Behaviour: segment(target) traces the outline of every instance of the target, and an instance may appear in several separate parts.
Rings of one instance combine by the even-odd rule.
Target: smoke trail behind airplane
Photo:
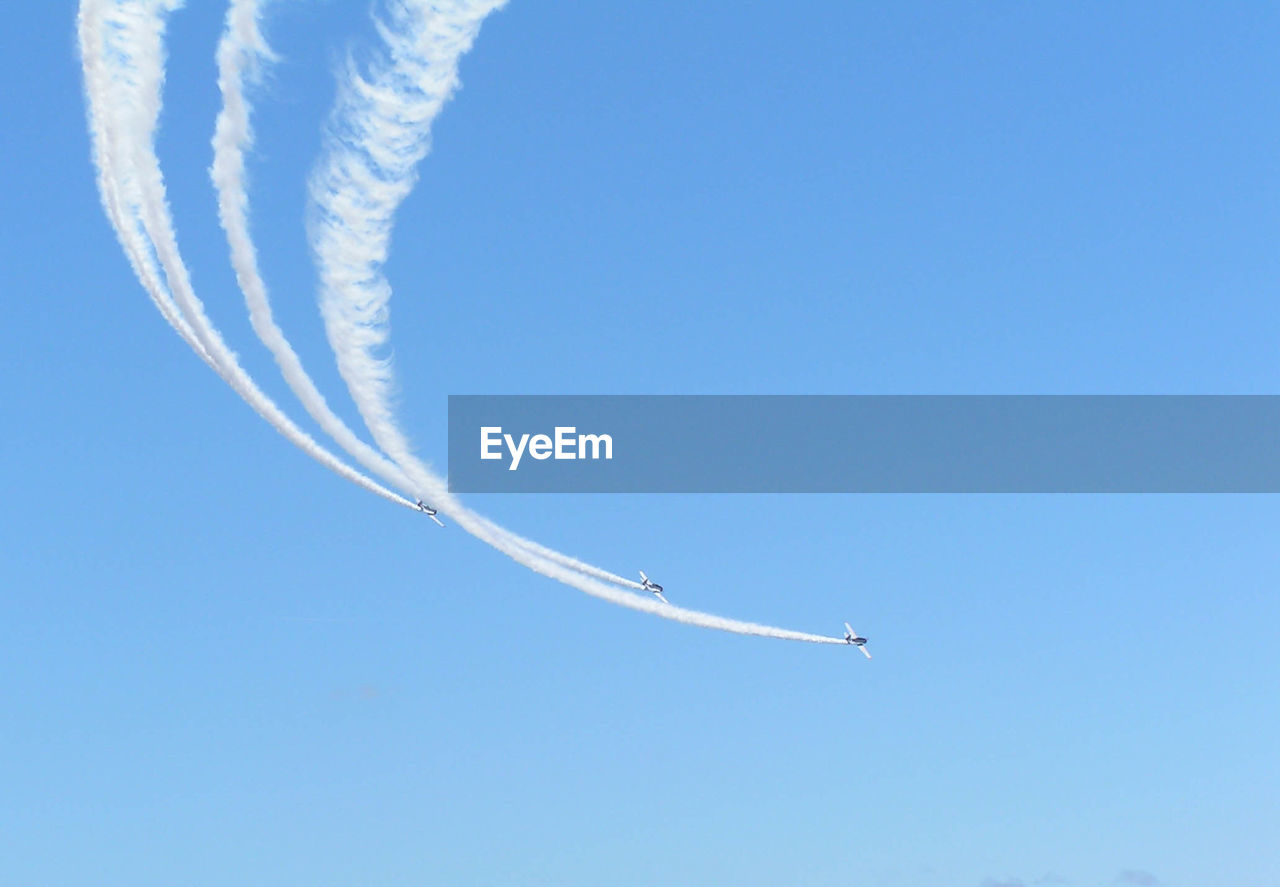
[[[298,428],[252,381],[205,314],[177,245],[154,141],[164,72],[164,37],[167,15],[182,5],[176,0],[81,0],[80,35],[86,94],[104,207],[139,278],[166,319],[245,401],[295,445],[339,474],[407,508],[414,504],[352,469]],[[334,215],[344,225],[333,244],[364,251],[384,304],[391,290],[379,273],[396,207],[412,187],[415,165],[425,153],[430,117],[412,120],[414,110],[436,113],[456,83],[456,58],[470,45],[483,14],[498,4],[451,3],[432,10],[421,4],[396,4],[397,14],[455,12],[463,19],[449,22],[402,19],[393,23],[413,25],[401,35],[422,42],[425,52],[395,59],[408,66],[389,70],[390,86],[356,76],[345,96],[358,95],[384,109],[378,121],[387,128],[365,132],[365,156],[377,163],[392,161],[401,175],[398,180],[374,182],[361,175],[374,167],[354,167],[335,179],[334,205],[351,212],[350,202],[368,203],[372,211],[353,220],[372,223],[373,228],[352,229],[353,218]],[[687,624],[743,634],[822,643],[840,643],[844,640],[731,619],[676,607],[605,584],[569,565],[566,556],[544,557],[536,552],[550,550],[520,540],[450,498],[442,480],[415,458],[394,420],[385,396],[391,369],[371,352],[380,341],[376,323],[361,325],[361,307],[333,300],[325,317],[327,325],[336,317],[337,338],[346,351],[344,378],[364,383],[352,391],[376,441],[394,458],[416,494],[432,498],[464,529],[533,570],[610,602]],[[425,104],[398,105],[394,81],[434,62],[446,68],[423,81],[432,89]],[[325,279],[332,296],[351,280],[331,273]],[[590,567],[603,576],[633,587],[639,584]],[[245,219],[241,246],[252,252]],[[330,271],[344,267],[327,252]],[[383,22],[383,39],[395,37]],[[413,130],[425,118],[426,132]],[[230,139],[248,138],[248,128]]]

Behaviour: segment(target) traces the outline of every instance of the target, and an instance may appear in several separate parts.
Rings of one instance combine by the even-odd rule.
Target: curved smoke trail
[[[133,109],[131,94],[139,88],[130,68],[107,64],[105,59],[122,54],[121,39],[145,25],[149,19],[139,11],[88,1],[82,5],[78,22],[78,35],[83,63],[88,121],[98,185],[104,208],[130,263],[151,299],[164,318],[209,366],[213,366],[212,359],[197,339],[165,287],[153,253],[141,225],[137,222],[141,201],[136,178],[130,174],[127,165],[121,168],[120,155],[127,152],[117,126],[109,125],[103,111],[109,108],[114,115],[129,114]]]
[[[253,329],[275,359],[287,383],[307,411],[326,433],[362,466],[398,489],[409,490],[414,484],[397,465],[360,439],[329,406],[276,322],[251,235],[248,220],[248,192],[246,184],[246,155],[252,146],[251,106],[246,95],[246,82],[259,75],[262,67],[275,59],[262,34],[260,23],[262,8],[261,0],[231,0],[217,53],[218,83],[224,101],[216,122],[213,143],[214,157],[210,173],[218,195],[219,217],[227,237],[232,265],[245,299]],[[631,588],[641,588],[641,584],[519,536],[477,515],[491,532],[536,555],[598,579]],[[431,502],[449,513],[464,506],[445,496]]]
[[[404,506],[412,504],[350,468],[300,430],[256,387],[206,317],[178,249],[154,143],[164,65],[163,39],[166,16],[181,5],[181,0],[81,0],[80,37],[90,121],[104,207],[137,274],[166,319],[242,398],[287,438],[335,472]],[[734,620],[668,605],[612,587],[514,543],[504,531],[450,499],[441,480],[414,457],[384,401],[356,397],[363,416],[376,419],[370,430],[399,466],[415,492],[439,500],[460,526],[533,570],[619,605],[688,624],[743,634],[820,643],[843,643],[840,639]],[[353,348],[345,354],[347,383],[363,381],[360,372],[380,372],[373,352],[379,335],[350,324],[346,306],[331,303],[325,317]],[[442,88],[436,112],[456,83],[456,58],[469,44],[480,21],[477,17],[471,27],[441,32],[436,21],[424,31],[454,47],[453,71],[436,84]],[[394,209],[407,193],[403,181],[387,193],[373,187],[375,181],[353,182],[371,189],[337,194],[331,206],[360,206],[368,196],[400,194],[398,198],[371,206]],[[383,222],[384,239],[327,242],[328,246],[362,248],[384,244],[392,222],[389,216]],[[384,140],[371,142],[367,157],[393,158],[400,146]],[[336,297],[343,291],[331,287],[359,283],[341,275],[338,264],[325,279],[327,292]],[[395,97],[367,81],[354,89],[377,103]],[[344,228],[342,236],[377,234],[376,217],[365,217],[376,224],[373,232]],[[429,118],[400,120],[410,126],[429,127]],[[390,386],[389,366],[382,366],[382,382]],[[394,36],[382,26],[384,40]],[[444,4],[452,10],[463,4]]]
[[[154,144],[164,72],[163,39],[167,15],[181,6],[183,0],[138,0],[132,1],[82,0],[78,26],[81,55],[84,60],[86,97],[104,206],[142,283],[166,320],[253,409],[295,445],[336,473],[389,500],[412,508],[414,504],[352,469],[298,428],[252,381],[210,323],[191,286],[189,275],[179,253]]]
[[[373,62],[366,77],[351,62],[332,117],[324,155],[312,176],[309,235],[320,278],[321,311],[340,372],[374,440],[408,476],[418,494],[455,505],[442,497],[445,484],[415,455],[390,406],[394,380],[390,360],[378,356],[389,340],[388,314],[391,288],[382,270],[388,257],[396,210],[416,183],[416,168],[430,149],[430,126],[458,85],[458,60],[472,45],[484,17],[505,0],[397,0],[389,4],[389,19],[377,23],[386,54]],[[673,606],[613,589],[556,565],[534,558],[502,537],[463,507],[449,512],[459,525],[531,569],[609,601],[684,623],[733,632],[823,643],[844,643],[839,639],[742,622]]]

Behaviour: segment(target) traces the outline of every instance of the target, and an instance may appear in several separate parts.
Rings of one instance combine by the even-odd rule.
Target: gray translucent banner
[[[558,493],[1280,493],[1280,396],[466,396],[449,396],[449,484],[453,492]]]

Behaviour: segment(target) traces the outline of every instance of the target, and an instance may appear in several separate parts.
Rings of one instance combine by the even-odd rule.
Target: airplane
[[[865,645],[868,639],[858,636],[853,630],[847,621],[844,626],[846,627],[845,643],[856,646],[869,661],[872,657],[868,650],[867,652]]]
[[[435,523],[441,527],[446,526],[436,517],[438,511],[428,506],[419,498],[414,505],[417,509],[432,519]]]
[[[647,576],[644,571],[639,571],[642,581],[642,585],[643,589],[650,591],[660,600],[664,603],[670,604],[663,594],[663,586],[657,584],[651,581]]]

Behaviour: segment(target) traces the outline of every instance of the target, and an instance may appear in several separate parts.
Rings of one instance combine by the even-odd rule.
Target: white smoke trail
[[[104,204],[139,275],[157,305],[172,304],[174,294],[180,315],[165,315],[180,333],[184,318],[196,348],[237,392],[293,442],[336,471],[404,505],[409,503],[348,468],[295,427],[254,387],[204,315],[179,254],[153,144],[162,76],[164,16],[181,4],[164,0],[108,3],[104,0],[83,0],[81,23],[91,124],[102,128],[101,147],[96,152],[104,188]],[[737,621],[666,605],[613,588],[535,556],[494,531],[492,525],[460,507],[452,514],[461,526],[533,569],[617,604],[690,624],[740,633],[822,643],[842,643],[839,639]],[[442,483],[414,460],[411,475],[420,489],[431,490]],[[171,294],[154,263],[156,258],[175,292]]]
[[[224,346],[217,361],[205,347],[212,339],[198,299],[194,303],[200,334],[193,329],[172,296],[157,265],[148,230],[159,230],[169,240],[166,268],[184,282],[187,278],[173,239],[157,161],[151,163],[150,194],[160,196],[145,205],[140,195],[138,164],[119,160],[142,153],[144,167],[155,150],[139,148],[139,132],[148,143],[158,117],[160,84],[163,78],[162,47],[164,15],[180,6],[180,2],[116,3],[89,0],[82,4],[79,26],[90,128],[104,208],[139,279],[163,316],[197,354],[289,439],[345,477],[404,506],[414,507],[408,500],[380,488],[325,453],[290,422],[251,383]],[[603,579],[633,585],[630,581],[514,536],[535,552],[544,551],[556,560]],[[404,484],[403,474],[366,445],[365,461],[383,472],[390,482]],[[252,268],[256,263],[251,242],[244,238],[235,241],[239,258],[248,253]],[[188,281],[180,291],[189,294],[188,310],[195,300]],[[139,45],[154,49],[139,60]],[[255,316],[260,333],[271,331]],[[277,326],[274,332],[292,355]],[[246,284],[243,261],[237,269]],[[268,310],[266,321],[273,327]],[[122,126],[126,114],[132,118]]]
[[[129,108],[130,94],[127,70],[109,69],[103,58],[121,54],[118,46],[121,35],[141,26],[139,11],[124,9],[99,2],[84,2],[81,7],[78,20],[78,36],[83,62],[88,123],[99,190],[104,208],[131,265],[153,302],[164,318],[209,366],[213,366],[211,358],[197,339],[165,288],[151,248],[137,219],[140,202],[136,178],[118,170],[118,158],[122,150],[117,127],[109,126],[102,118],[101,109],[110,108],[119,113]]]
[[[347,466],[288,419],[252,382],[210,323],[192,289],[187,271],[178,251],[154,143],[164,71],[163,38],[167,15],[182,5],[181,0],[81,0],[79,34],[89,120],[104,207],[139,278],[166,320],[247,403],[291,442],[336,473],[381,496],[412,509],[412,503]],[[165,274],[162,281],[156,260]]]
[[[457,86],[457,62],[473,42],[484,17],[504,0],[393,0],[388,21],[377,23],[387,56],[373,63],[366,78],[351,64],[332,119],[324,155],[312,177],[309,235],[320,278],[320,301],[327,334],[341,374],[373,438],[413,483],[414,493],[437,502],[462,527],[527,567],[607,601],[688,624],[738,633],[821,643],[844,643],[839,639],[745,622],[676,607],[611,587],[533,554],[447,496],[444,482],[416,457],[391,408],[393,377],[390,361],[377,355],[389,339],[388,313],[391,288],[383,273],[396,210],[416,182],[415,168],[429,150],[430,125]]]
[[[331,122],[324,157],[312,175],[309,235],[321,279],[320,305],[327,333],[341,373],[370,432],[385,452],[436,499],[443,482],[417,460],[390,407],[393,381],[390,362],[376,355],[387,344],[390,286],[380,270],[386,262],[395,211],[415,184],[415,168],[429,148],[430,124],[457,85],[457,59],[472,45],[482,19],[502,0],[454,0],[433,5],[429,15],[424,4],[392,1],[389,20],[377,23],[388,57],[376,60],[367,79],[351,62]]]
[[[217,53],[218,81],[224,104],[217,118],[213,142],[214,158],[210,173],[217,191],[220,220],[228,240],[233,268],[244,295],[254,331],[276,360],[284,378],[309,414],[333,440],[368,470],[399,489],[410,489],[412,484],[400,468],[362,441],[333,410],[308,374],[274,318],[265,282],[261,273],[248,222],[248,193],[246,183],[246,154],[252,146],[251,106],[246,95],[246,81],[258,75],[263,67],[275,59],[261,32],[261,0],[231,0]],[[535,554],[598,579],[633,588],[641,584],[525,539],[481,518],[492,532]],[[450,512],[462,507],[460,503],[443,498],[431,503]]]
[[[232,266],[244,297],[254,331],[274,357],[286,381],[311,416],[346,451],[393,486],[408,490],[408,481],[400,469],[359,438],[330,408],[275,320],[249,228],[245,154],[252,144],[251,110],[245,94],[245,75],[254,76],[260,65],[274,58],[260,33],[258,0],[232,0],[227,14],[225,30],[217,51],[218,81],[224,104],[217,118],[213,143],[214,157],[210,173],[218,195],[219,218],[228,240]]]

